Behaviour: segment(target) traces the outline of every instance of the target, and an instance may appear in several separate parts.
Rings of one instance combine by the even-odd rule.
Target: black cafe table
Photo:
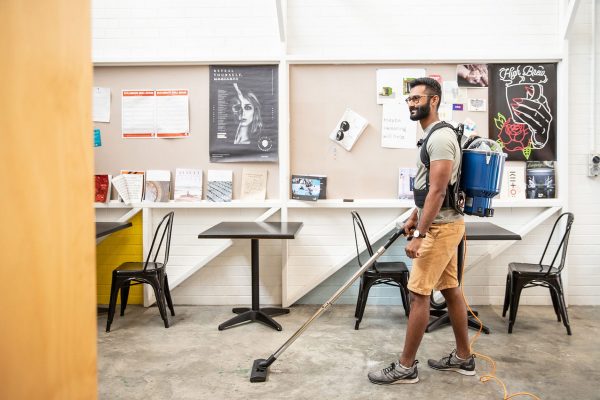
[[[98,238],[109,235],[120,230],[133,226],[131,222],[96,222],[96,238]]]
[[[251,239],[251,269],[252,307],[232,308],[236,316],[219,325],[218,329],[223,330],[237,324],[248,321],[253,322],[258,321],[281,332],[282,326],[271,317],[289,313],[289,309],[273,307],[260,308],[259,303],[259,239],[293,239],[304,224],[300,222],[222,222],[197,235],[201,239],[209,238],[226,239]]]
[[[489,222],[465,222],[466,241],[475,240],[522,240],[521,236],[513,232]],[[450,323],[449,315],[445,307],[445,302],[439,303],[435,302],[431,295],[431,305],[430,316],[436,318],[428,324],[426,332],[430,332],[437,328]],[[489,328],[480,324],[474,317],[478,315],[476,311],[468,311],[468,326],[479,331],[480,327],[484,333],[489,334],[490,332]],[[463,264],[465,240],[461,240],[457,250],[457,263],[459,267]],[[458,281],[461,282],[463,270],[458,267]]]

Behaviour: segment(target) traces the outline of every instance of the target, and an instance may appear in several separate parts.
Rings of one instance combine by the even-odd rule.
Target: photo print
[[[456,71],[458,86],[460,87],[475,88],[479,88],[488,87],[488,78],[489,80],[488,66],[485,64],[459,64]]]

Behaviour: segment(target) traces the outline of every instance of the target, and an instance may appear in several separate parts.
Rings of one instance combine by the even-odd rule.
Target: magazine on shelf
[[[104,203],[110,201],[111,187],[111,175],[105,174],[95,174],[95,202]]]
[[[241,200],[265,200],[266,196],[266,189],[268,170],[263,168],[243,168],[242,177],[242,181]]]
[[[207,179],[207,200],[213,202],[231,202],[233,189],[232,178],[233,174],[231,170],[208,170]]]
[[[319,199],[326,199],[326,189],[327,177],[322,175],[292,175],[291,182],[292,199],[315,201]]]
[[[175,180],[174,199],[175,201],[190,202],[197,202],[202,200],[202,170],[200,169],[177,168],[176,171]]]
[[[117,176],[112,179],[112,184],[115,188],[121,199],[126,204],[138,203],[142,202],[144,185],[144,179],[145,171],[138,171],[122,170],[120,175]]]
[[[146,180],[145,187],[144,202],[168,202],[170,199],[171,173],[169,170],[146,170]]]
[[[332,131],[329,136],[330,139],[338,144],[346,150],[350,151],[368,124],[367,120],[349,108],[348,107]]]
[[[555,161],[528,161],[526,164],[526,178],[527,182],[526,195],[527,199],[552,198],[556,197]]]
[[[520,162],[514,162],[510,163],[506,162],[502,176],[500,199],[505,200],[520,200],[525,199],[525,166]]]
[[[414,184],[417,171],[417,168],[399,168],[398,194],[398,199],[414,199]]]

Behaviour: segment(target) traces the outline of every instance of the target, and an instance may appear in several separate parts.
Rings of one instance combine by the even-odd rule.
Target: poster
[[[188,137],[190,133],[189,124],[189,91],[186,89],[175,89],[171,90],[155,90],[156,102],[156,114],[155,118],[156,130],[156,137],[161,138],[183,138]]]
[[[556,112],[557,106],[556,63],[535,64],[522,63],[524,64],[497,64],[489,65],[490,86],[489,91],[489,135],[491,139],[496,140],[503,146],[503,150],[508,155],[507,160],[520,161],[556,161],[556,137],[557,133]]]
[[[189,136],[189,91],[185,89],[164,89],[156,90],[145,89],[141,90],[122,90],[122,138],[184,138]]]
[[[156,109],[155,98],[155,90],[122,90],[122,116],[121,120],[122,128],[122,138],[154,138],[156,130],[155,127],[155,113]]]
[[[209,153],[211,162],[278,162],[278,66],[210,66],[210,101]]]

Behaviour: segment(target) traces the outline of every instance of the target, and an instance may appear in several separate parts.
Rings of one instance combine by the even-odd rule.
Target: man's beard
[[[429,101],[424,105],[413,108],[409,111],[411,112],[410,116],[409,116],[412,121],[418,121],[420,120],[428,117],[431,111],[431,107]],[[412,112],[413,110],[417,110],[416,111],[413,115]]]

